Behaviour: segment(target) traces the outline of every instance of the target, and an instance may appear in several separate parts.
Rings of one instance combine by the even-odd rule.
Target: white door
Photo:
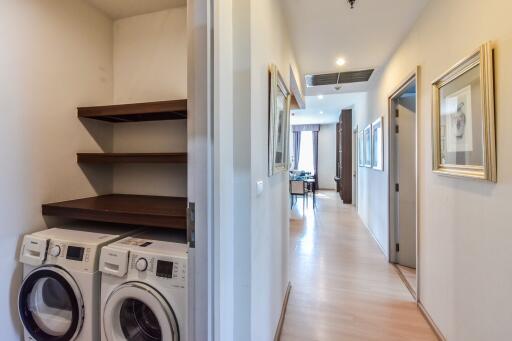
[[[103,319],[103,332],[106,336],[108,341],[124,341],[128,340],[145,341],[179,341],[180,337],[177,320],[172,309],[164,298],[160,293],[150,286],[143,283],[135,282],[127,282],[114,290],[109,296],[104,306]]]
[[[397,263],[412,268],[416,268],[416,129],[415,96],[400,97],[398,107],[398,116],[395,120],[399,127],[399,132],[396,136],[396,175],[399,186],[399,190],[396,196],[397,238],[399,249],[397,253]]]

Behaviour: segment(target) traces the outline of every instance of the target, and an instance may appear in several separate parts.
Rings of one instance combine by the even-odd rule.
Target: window
[[[301,134],[300,156],[299,161],[298,170],[314,173],[313,142],[313,135],[312,131],[303,131]]]
[[[294,135],[293,131],[290,132],[289,145],[289,151],[290,161],[290,170],[293,170],[294,168],[295,153],[294,146]]]

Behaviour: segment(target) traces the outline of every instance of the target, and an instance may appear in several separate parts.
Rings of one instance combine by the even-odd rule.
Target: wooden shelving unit
[[[187,198],[117,194],[111,194],[75,200],[45,204],[41,207],[43,215],[64,217],[74,219],[147,226],[186,230],[186,214]]]
[[[102,164],[131,163],[152,163],[185,164],[187,163],[187,153],[77,153],[77,162],[81,163]]]
[[[175,120],[187,118],[187,99],[182,100],[162,101],[154,102],[127,104],[87,107],[78,107],[78,117],[93,119],[116,123],[129,122],[151,121],[160,120]]]
[[[125,194],[107,194],[93,197],[47,204],[42,204],[42,214],[72,219],[155,227],[179,230],[186,230],[187,198],[162,196],[135,195]],[[78,107],[78,117],[99,120],[116,123],[167,120],[187,119],[187,100],[166,101],[89,107]],[[113,164],[122,163],[187,164],[187,153],[77,153],[77,162],[92,164]]]

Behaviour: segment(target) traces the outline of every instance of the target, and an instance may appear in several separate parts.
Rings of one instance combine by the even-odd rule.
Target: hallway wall
[[[420,64],[421,70],[419,85],[420,159],[419,169],[420,175],[420,299],[436,324],[447,339],[459,341],[506,340],[512,335],[512,312],[510,308],[512,276],[510,261],[512,257],[512,213],[510,206],[512,191],[512,155],[506,148],[512,144],[512,135],[507,132],[512,125],[512,117],[509,113],[512,102],[512,97],[508,94],[512,88],[512,22],[509,14],[512,10],[512,2],[500,0],[431,0],[414,27],[380,74],[375,76],[373,89],[370,94],[370,116],[367,123],[380,114],[385,116],[385,136],[387,140],[387,98],[393,91]],[[431,128],[431,82],[487,40],[492,40],[496,45],[495,53],[498,179],[498,184],[440,176],[432,172]],[[385,172],[373,172],[359,187],[365,191],[360,214],[387,252],[387,169],[385,164]]]
[[[269,64],[276,64],[288,88],[290,88],[290,66],[296,75],[301,74],[298,69],[280,4],[274,0],[251,0],[251,139],[251,232],[251,341],[272,340],[279,320],[282,304],[288,283],[289,203],[288,171],[268,178],[268,137],[269,121],[268,117],[269,99]],[[256,192],[256,181],[264,181],[265,190],[260,196]]]
[[[358,132],[362,131],[380,116],[384,116],[383,124],[384,144],[384,171],[379,171],[359,165],[358,159],[357,162],[358,167],[357,178],[357,211],[363,222],[372,234],[378,243],[383,253],[387,256],[389,251],[387,213],[388,201],[388,186],[387,182],[388,170],[387,160],[388,156],[387,132],[388,126],[387,114],[384,110],[388,109],[376,108],[371,105],[373,99],[370,91],[367,96],[368,101],[366,109],[353,116],[353,128],[357,127]],[[352,156],[358,158],[358,155]]]
[[[216,150],[218,174],[216,180],[219,185],[218,195],[223,198],[224,205],[215,206],[215,211],[227,214],[215,223],[219,225],[217,245],[229,244],[216,254],[220,270],[225,277],[216,279],[219,286],[215,310],[225,312],[218,322],[217,334],[222,336],[222,340],[272,340],[276,331],[288,283],[289,207],[288,176],[287,172],[268,177],[269,64],[276,64],[288,87],[291,67],[295,74],[299,73],[279,2],[272,0],[228,0],[219,2],[217,15],[223,19],[216,20],[219,38],[215,43],[223,46],[222,50],[217,49],[215,83],[224,97],[215,96],[218,115],[214,125],[215,131],[223,132]],[[257,193],[256,186],[260,180],[265,187],[262,193]],[[227,187],[220,187],[221,182]],[[228,202],[233,199],[233,206]],[[220,220],[227,222],[220,225]],[[234,289],[228,292],[230,286]]]

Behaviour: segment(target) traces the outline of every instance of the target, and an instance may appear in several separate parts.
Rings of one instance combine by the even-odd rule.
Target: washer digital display
[[[172,278],[173,264],[173,262],[158,260],[157,263],[156,275],[159,277]]]
[[[84,247],[68,246],[66,254],[66,259],[77,261],[82,261],[83,259],[84,251]]]

